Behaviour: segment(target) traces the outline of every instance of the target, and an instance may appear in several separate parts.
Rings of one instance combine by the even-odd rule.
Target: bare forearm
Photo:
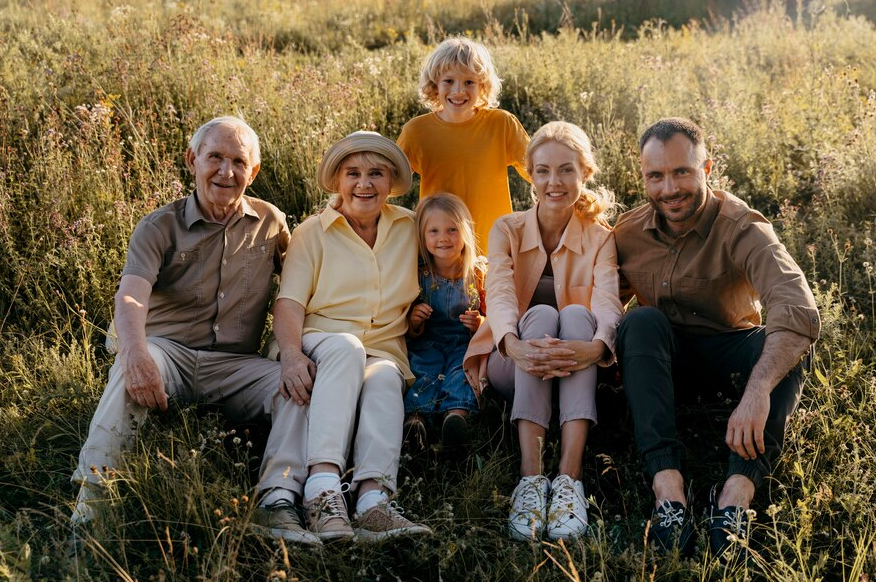
[[[145,330],[151,293],[151,286],[146,280],[128,275],[122,278],[115,299],[115,308],[114,323],[119,345],[119,352],[124,355],[139,350],[146,350],[146,334]]]
[[[301,342],[305,312],[304,306],[294,300],[282,298],[276,301],[273,327],[273,331],[279,347],[281,359],[283,354],[293,350],[298,352],[302,350]]]
[[[745,391],[754,391],[761,394],[770,394],[775,387],[800,360],[810,347],[811,338],[789,331],[783,330],[767,334],[761,356],[751,372]]]

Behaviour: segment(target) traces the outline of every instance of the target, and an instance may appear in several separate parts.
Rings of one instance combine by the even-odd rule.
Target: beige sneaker
[[[340,540],[353,538],[355,534],[351,526],[344,497],[342,491],[329,490],[321,492],[316,498],[305,501],[305,510],[308,529],[322,540]]]
[[[259,507],[254,510],[251,520],[251,526],[254,532],[258,534],[282,538],[293,543],[318,546],[322,543],[317,536],[303,528],[297,511],[291,503],[282,502],[277,504],[265,507]]]
[[[354,516],[356,534],[358,539],[365,541],[378,541],[392,536],[407,535],[432,534],[432,530],[425,525],[412,522],[403,516],[403,509],[393,501],[378,504],[360,515],[358,514]]]

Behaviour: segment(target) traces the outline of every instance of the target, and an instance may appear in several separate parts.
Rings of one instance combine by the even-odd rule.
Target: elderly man
[[[271,204],[244,194],[260,170],[259,139],[244,121],[234,117],[220,117],[207,122],[194,133],[185,156],[186,165],[195,178],[196,190],[188,197],[172,202],[141,219],[133,234],[115,300],[115,328],[118,339],[118,352],[72,479],[82,485],[71,520],[78,525],[94,517],[93,503],[102,497],[102,484],[108,470],[118,468],[121,451],[149,410],[167,411],[169,399],[218,404],[232,421],[273,420],[264,456],[259,485],[261,504],[254,514],[254,526],[264,532],[304,544],[318,544],[320,540],[302,528],[294,504],[294,495],[301,495],[306,469],[304,462],[307,428],[306,410],[288,398],[281,385],[281,365],[257,355],[271,297],[273,275],[280,271],[290,235],[284,214]]]
[[[656,499],[648,535],[660,549],[677,548],[685,556],[694,550],[693,527],[681,471],[681,446],[675,430],[675,398],[721,392],[739,400],[726,427],[725,442],[729,450],[729,466],[723,487],[714,486],[710,495],[709,536],[712,555],[721,555],[732,543],[731,533],[742,539],[747,531],[747,510],[757,487],[772,470],[781,450],[786,423],[799,401],[807,352],[819,333],[820,318],[803,273],[776,236],[769,221],[732,194],[710,189],[707,180],[713,165],[706,152],[702,129],[687,119],[671,118],[658,121],[644,132],[639,141],[642,174],[649,203],[621,215],[615,229],[623,302],[635,295],[640,307],[629,311],[619,327],[617,353],[634,422],[637,446]],[[769,313],[766,325],[761,325],[761,303]]]

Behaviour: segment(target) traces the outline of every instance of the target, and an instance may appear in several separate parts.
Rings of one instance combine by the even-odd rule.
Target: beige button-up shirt
[[[152,283],[145,335],[170,339],[190,348],[238,353],[255,353],[259,347],[271,298],[273,274],[280,272],[290,235],[284,214],[271,204],[260,199],[244,196],[237,214],[225,225],[206,221],[197,203],[196,194],[175,201],[145,216],[138,224],[131,238],[122,275],[135,275]]]
[[[488,355],[507,333],[518,334],[518,322],[528,308],[548,260],[552,265],[557,306],[561,309],[571,304],[584,305],[594,314],[598,326],[594,338],[601,340],[614,352],[616,328],[622,314],[622,307],[618,294],[618,277],[615,244],[613,234],[608,228],[573,214],[555,251],[549,257],[544,248],[537,220],[537,205],[524,212],[518,212],[500,217],[491,229],[489,263],[486,280],[487,298],[487,317],[472,339],[465,357],[466,367],[470,365],[469,359],[477,356]]]
[[[361,340],[368,355],[386,358],[396,363],[407,380],[414,380],[408,362],[404,335],[407,329],[406,312],[419,293],[417,273],[418,242],[413,212],[387,203],[381,212],[375,245],[372,249],[355,232],[342,214],[330,207],[305,221],[294,230],[285,262],[278,298],[292,299],[305,307],[304,332],[352,333]]]
[[[726,192],[708,190],[706,202],[693,229],[680,237],[672,238],[661,230],[658,216],[648,203],[625,213],[618,220],[614,229],[621,275],[621,295],[625,304],[634,294],[639,304],[659,308],[673,325],[695,334],[709,334],[750,328],[761,324],[761,302],[767,309],[766,333],[778,330],[788,330],[815,340],[819,335],[820,321],[814,298],[802,271],[778,239],[769,221],[738,198]]]

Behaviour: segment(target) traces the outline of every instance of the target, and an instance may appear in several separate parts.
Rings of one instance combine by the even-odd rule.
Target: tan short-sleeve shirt
[[[279,274],[290,236],[284,214],[271,204],[256,198],[244,196],[238,213],[225,225],[207,222],[197,203],[196,193],[158,209],[141,219],[132,235],[122,275],[133,275],[143,278],[152,284],[145,335],[167,338],[190,348],[238,353],[255,353],[259,348],[271,297],[273,273]]]
[[[294,230],[284,266],[284,272],[290,275],[282,277],[278,297],[291,299],[306,307],[302,333],[320,332],[353,334],[361,340],[368,355],[386,358],[396,363],[407,380],[414,379],[408,364],[404,335],[407,329],[406,312],[419,293],[417,273],[418,244],[413,212],[395,205],[385,205],[379,218],[377,239],[372,249],[355,232],[342,214],[330,207],[305,221]]]
[[[750,328],[761,324],[761,304],[767,311],[766,331],[788,330],[815,340],[819,335],[820,321],[814,298],[802,271],[778,239],[769,221],[738,198],[726,192],[708,190],[706,202],[693,229],[681,237],[671,238],[659,228],[659,218],[648,203],[621,215],[614,229],[621,277],[621,297],[625,304],[634,294],[640,305],[658,307],[673,325],[695,334],[709,334]]]

